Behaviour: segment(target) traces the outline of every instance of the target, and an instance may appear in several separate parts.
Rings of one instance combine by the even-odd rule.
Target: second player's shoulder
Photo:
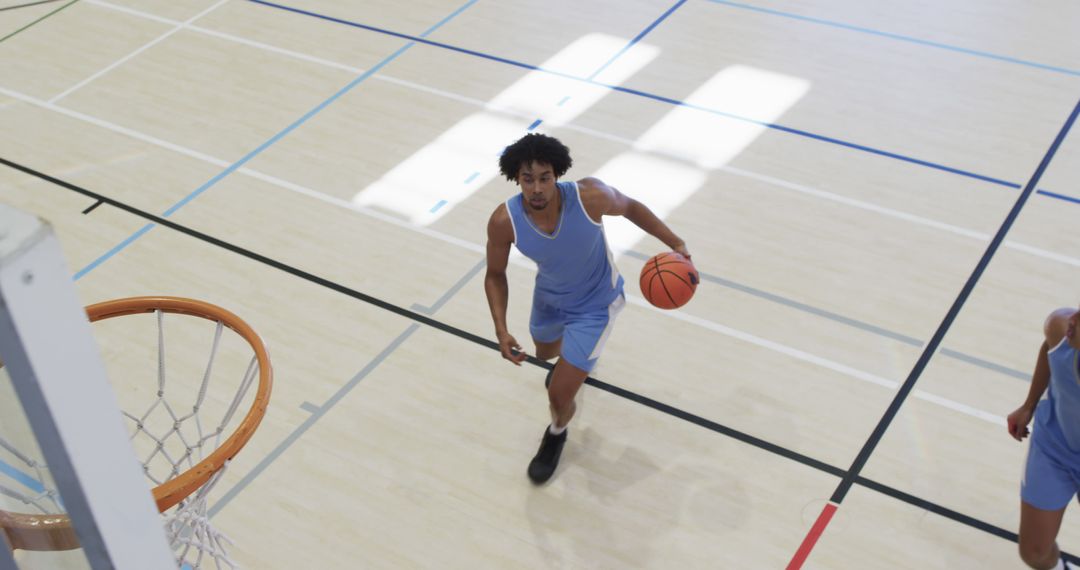
[[[1049,314],[1044,323],[1044,333],[1049,347],[1052,348],[1058,345],[1066,334],[1069,319],[1079,311],[1075,308],[1059,308]]]

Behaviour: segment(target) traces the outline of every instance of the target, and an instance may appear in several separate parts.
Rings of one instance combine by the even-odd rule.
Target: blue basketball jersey
[[[1047,353],[1050,370],[1050,380],[1046,401],[1038,406],[1046,410],[1036,414],[1037,426],[1045,428],[1048,434],[1052,434],[1057,443],[1064,443],[1073,453],[1080,453],[1080,372],[1078,360],[1080,352],[1069,344],[1068,339],[1064,339]]]
[[[536,262],[539,267],[534,295],[536,299],[561,310],[573,312],[607,307],[622,293],[623,281],[614,264],[601,223],[593,221],[584,209],[576,181],[555,183],[561,197],[561,209],[557,225],[553,233],[549,234],[538,229],[526,213],[522,195],[518,193],[506,202],[513,228],[515,245],[522,254]]]

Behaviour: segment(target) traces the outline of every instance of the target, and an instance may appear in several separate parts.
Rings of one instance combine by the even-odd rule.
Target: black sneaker
[[[568,433],[568,429],[559,435],[552,435],[549,428],[545,428],[543,438],[537,453],[530,463],[528,469],[528,477],[536,484],[541,484],[549,480],[556,470]]]
[[[553,368],[549,370],[546,376],[545,381],[545,388],[550,388],[550,383],[551,385],[552,378],[554,371],[554,366]]]

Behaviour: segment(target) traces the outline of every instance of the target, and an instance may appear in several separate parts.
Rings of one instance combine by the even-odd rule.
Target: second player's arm
[[[1040,348],[1028,393],[1024,403],[1007,416],[1007,427],[1010,434],[1014,439],[1021,440],[1029,434],[1028,426],[1034,414],[1037,405],[1049,385],[1050,379],[1050,372],[1048,354],[1051,346],[1056,346],[1064,336],[1064,327],[1068,317],[1061,309],[1051,314],[1044,323],[1044,333],[1045,339]]]

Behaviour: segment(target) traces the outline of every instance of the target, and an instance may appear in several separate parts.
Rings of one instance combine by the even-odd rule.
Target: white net
[[[213,526],[208,516],[208,495],[225,474],[228,456],[215,463],[215,454],[242,423],[239,411],[255,407],[252,387],[260,384],[260,361],[249,340],[234,331],[231,323],[157,309],[148,314],[130,314],[121,319],[105,319],[94,326],[134,448],[162,512],[164,528],[181,568],[222,570],[237,568],[227,553],[232,542]],[[23,507],[16,511],[26,514],[64,514],[64,510],[46,466],[40,461],[36,445],[9,441],[0,434],[0,495],[7,498],[0,507],[12,512],[11,504]],[[206,472],[207,480],[188,484],[192,474]],[[144,371],[156,369],[156,382],[148,378]],[[202,347],[210,337],[209,358]],[[174,340],[167,349],[166,332]]]

